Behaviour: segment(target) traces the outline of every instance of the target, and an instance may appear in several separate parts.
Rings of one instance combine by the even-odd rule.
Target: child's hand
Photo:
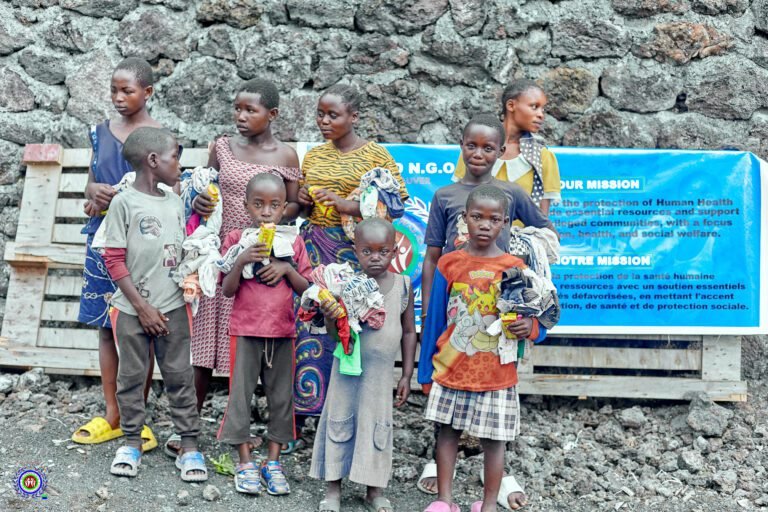
[[[334,321],[344,314],[344,312],[340,304],[337,302],[326,299],[319,304],[319,308],[327,320],[334,320]]]
[[[405,404],[410,394],[410,377],[402,376],[398,383],[395,404],[396,407],[400,407]]]
[[[101,210],[98,209],[92,201],[88,200],[84,204],[83,210],[85,214],[89,217],[101,216]]]
[[[101,183],[92,183],[87,186],[86,193],[86,197],[89,197],[92,204],[99,212],[108,209],[112,199],[117,192],[112,186]]]
[[[257,243],[243,250],[238,257],[236,261],[236,264],[242,267],[249,263],[260,262],[268,258],[267,246],[263,243],[257,242]]]
[[[338,205],[344,201],[342,198],[335,193],[328,190],[322,188],[318,188],[315,192],[315,202],[322,204],[326,206],[338,207]]]
[[[202,192],[196,196],[191,205],[194,211],[200,215],[200,216],[207,217],[211,215],[215,209],[216,203],[210,195],[206,192]]]
[[[273,259],[269,264],[264,266],[258,271],[256,273],[261,279],[263,283],[269,286],[275,286],[281,281],[286,274],[288,274],[293,267],[287,262]]]
[[[169,319],[155,308],[149,305],[145,307],[137,310],[138,318],[141,325],[144,330],[148,335],[153,337],[166,336],[170,333],[166,323]]]
[[[531,334],[533,326],[533,319],[529,317],[519,317],[518,320],[509,325],[509,329],[518,339],[527,338]]]
[[[301,206],[306,207],[312,206],[314,203],[314,201],[308,190],[309,189],[305,186],[299,188],[298,195],[298,201]]]

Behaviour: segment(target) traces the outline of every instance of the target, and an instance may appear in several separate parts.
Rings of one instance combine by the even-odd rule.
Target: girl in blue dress
[[[126,58],[117,65],[111,77],[111,101],[120,116],[113,121],[108,120],[91,128],[89,137],[93,152],[85,193],[86,201],[84,208],[89,220],[81,232],[87,236],[85,261],[78,321],[99,328],[99,362],[106,405],[106,411],[104,417],[95,417],[72,434],[72,441],[83,444],[97,444],[122,436],[116,393],[118,354],[113,338],[109,314],[109,301],[116,288],[99,253],[92,249],[91,244],[94,236],[115,193],[114,187],[131,168],[122,155],[123,142],[137,127],[162,127],[150,115],[145,105],[154,92],[152,69],[148,62],[137,58]],[[156,447],[157,443],[150,429],[145,425],[142,436],[146,441],[143,446],[143,452]],[[150,364],[146,390],[148,392],[154,365]]]

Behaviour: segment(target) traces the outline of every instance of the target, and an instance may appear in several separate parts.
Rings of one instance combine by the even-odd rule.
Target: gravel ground
[[[529,491],[532,511],[613,511],[700,512],[768,509],[768,449],[768,338],[745,338],[743,372],[751,387],[748,403],[717,405],[700,396],[685,402],[663,402],[612,400],[584,400],[526,397],[523,401],[523,429],[519,441],[511,445],[507,455],[508,466]],[[75,377],[49,377],[36,370],[21,374],[0,372],[0,510],[125,511],[157,511],[186,510],[215,511],[247,509],[282,512],[312,512],[323,495],[323,484],[307,478],[311,449],[284,458],[293,493],[284,498],[244,496],[235,492],[230,477],[213,473],[205,485],[182,483],[171,459],[158,448],[144,456],[138,478],[127,479],[110,476],[109,465],[120,440],[93,446],[75,445],[68,440],[74,428],[103,409],[98,380]],[[422,395],[414,394],[410,404],[396,414],[394,475],[387,494],[397,511],[420,512],[431,500],[416,489],[415,480],[432,448],[432,426],[421,418]],[[482,491],[478,476],[483,457],[477,445],[469,438],[462,443],[456,481],[456,499],[465,512]],[[206,455],[218,456],[230,448],[215,441],[215,432],[226,404],[225,383],[218,382],[204,408],[201,446]],[[31,465],[45,466],[49,480],[47,500],[18,498],[12,485],[18,468]],[[153,428],[161,444],[171,432],[166,397],[157,382],[150,397],[149,412]],[[351,484],[344,487],[343,511],[362,511],[363,486]],[[208,486],[215,487],[216,500],[209,501],[204,495]],[[257,409],[263,412],[265,403],[260,399]],[[310,423],[306,437],[313,437]]]

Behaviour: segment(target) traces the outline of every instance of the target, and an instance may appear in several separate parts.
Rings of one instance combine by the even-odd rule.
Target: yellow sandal
[[[101,417],[95,417],[87,423],[76,430],[71,437],[72,441],[79,444],[100,444],[123,436],[123,431],[119,428],[112,428],[105,418]],[[80,436],[76,434],[82,431],[88,432],[89,436]]]
[[[152,431],[148,425],[144,425],[141,435],[142,439],[144,442],[142,445],[142,453],[145,453],[157,447],[158,443]]]

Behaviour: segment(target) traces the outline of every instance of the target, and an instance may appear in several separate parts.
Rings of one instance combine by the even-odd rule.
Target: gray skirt
[[[519,413],[520,409],[519,398],[515,386],[506,389],[481,392],[477,392],[447,388],[435,382],[432,386],[425,412],[426,419],[451,426],[454,430],[465,431],[470,435],[482,439],[488,439],[500,441],[512,441],[519,435],[520,427]]]

